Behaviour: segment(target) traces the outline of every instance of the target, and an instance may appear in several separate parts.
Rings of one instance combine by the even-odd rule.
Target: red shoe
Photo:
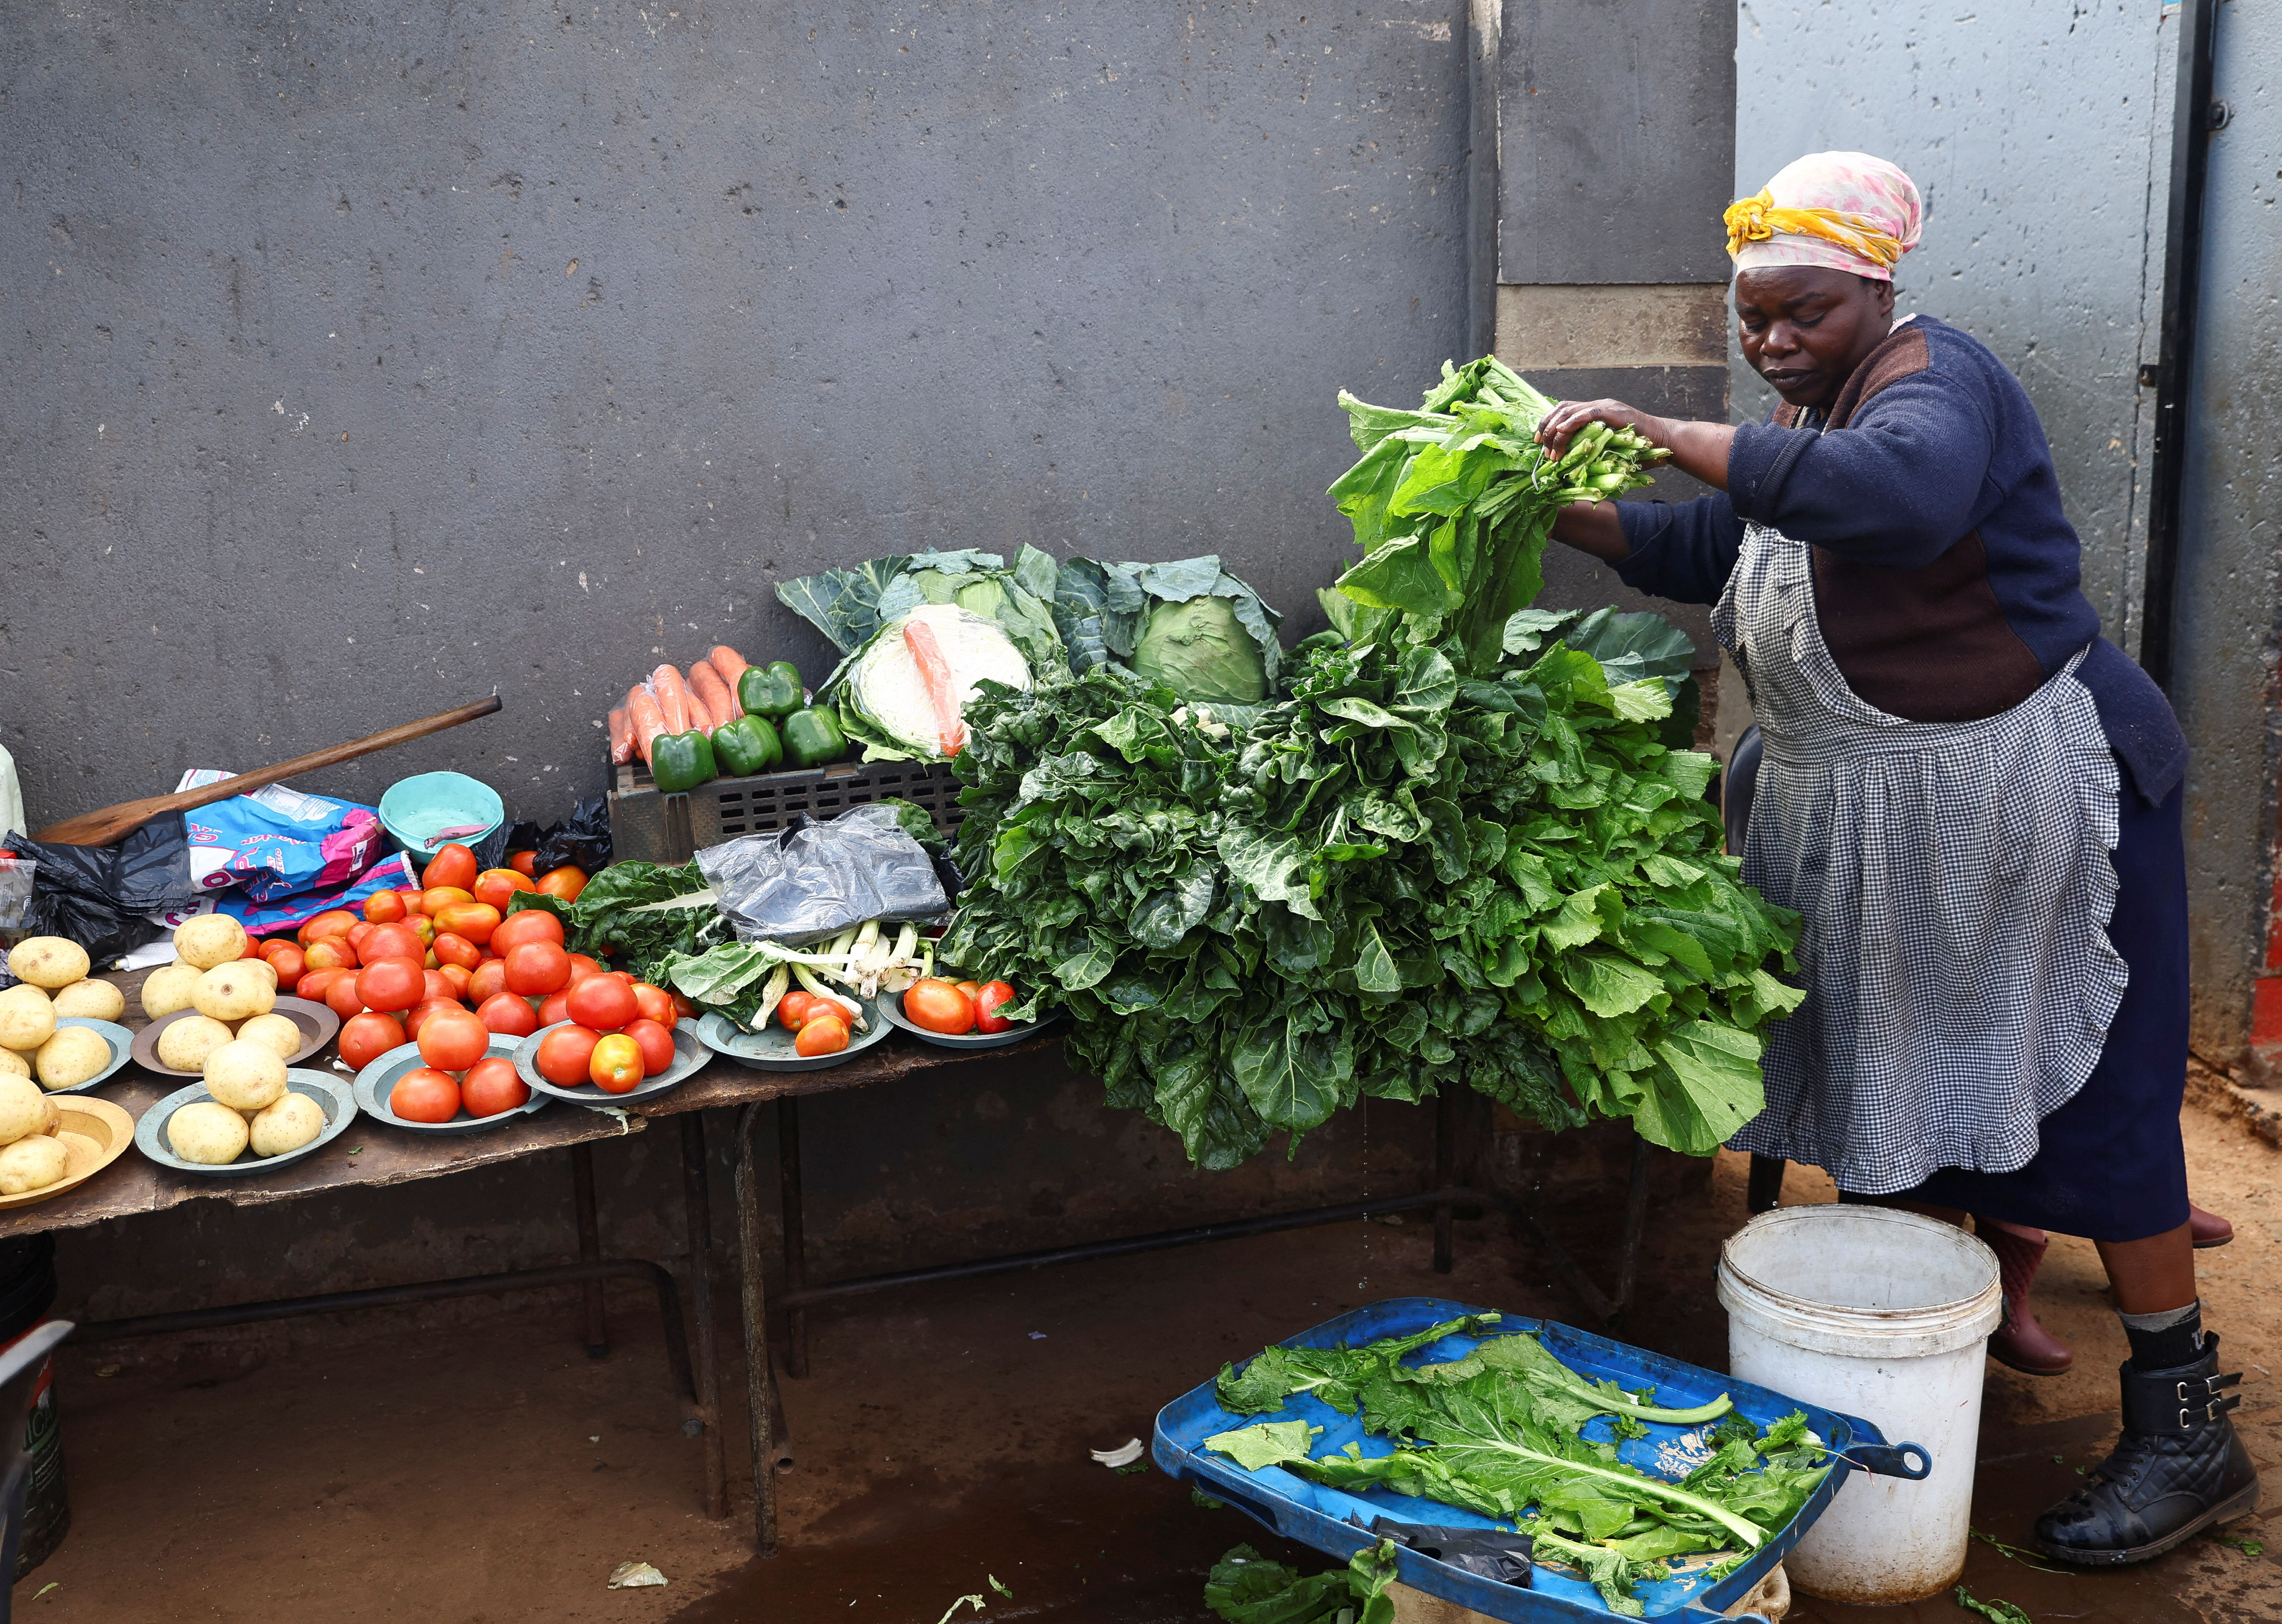
[[[1988,1342],[1988,1354],[2010,1368],[2034,1375],[2057,1375],[2073,1365],[2073,1349],[2039,1325],[2029,1301],[2034,1279],[2049,1242],[2048,1237],[2032,1240],[1991,1222],[1976,1224],[1977,1234],[1994,1251],[1999,1263],[2006,1318]]]
[[[2234,1237],[2234,1229],[2227,1219],[2196,1206],[2191,1201],[2189,1224],[2193,1247],[2198,1249],[2208,1249],[2227,1245]]]

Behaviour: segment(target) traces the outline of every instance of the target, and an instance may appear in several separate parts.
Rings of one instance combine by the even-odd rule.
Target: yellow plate
[[[61,1179],[43,1187],[10,1196],[0,1196],[0,1210],[34,1204],[74,1189],[120,1157],[133,1142],[135,1121],[127,1111],[113,1102],[90,1095],[50,1095],[61,1116],[58,1136],[66,1150],[66,1173]]]

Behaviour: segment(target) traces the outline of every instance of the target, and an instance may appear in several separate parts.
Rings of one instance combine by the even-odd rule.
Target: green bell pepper
[[[788,758],[796,768],[811,768],[839,761],[847,752],[847,742],[831,710],[819,707],[798,710],[787,717],[782,726],[782,741]]]
[[[780,661],[763,666],[749,666],[741,676],[737,697],[745,713],[764,717],[774,723],[801,709],[806,702],[799,670],[791,662]]]
[[[767,772],[783,759],[783,748],[776,730],[767,718],[756,715],[747,715],[716,730],[711,739],[717,764],[726,775],[741,778]]]
[[[682,793],[717,777],[717,769],[712,744],[704,732],[695,730],[675,734],[661,734],[652,741],[650,764],[652,777],[660,793]]]

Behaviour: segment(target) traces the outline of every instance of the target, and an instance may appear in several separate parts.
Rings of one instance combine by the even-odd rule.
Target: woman
[[[1821,1164],[1850,1197],[2092,1238],[2107,1268],[2131,1352],[2122,1370],[2123,1435],[2106,1463],[2036,1526],[2048,1557],[2088,1566],[2143,1560],[2256,1504],[2256,1476],[2227,1414],[2239,1399],[2200,1324],[2180,1129],[2186,1032],[2185,906],[2180,804],[2186,746],[2162,694],[2098,631],[2045,435],[2023,390],[1989,349],[1928,316],[1895,317],[1892,267],[1918,241],[1922,205],[1910,178],[1883,159],[1838,151],[1803,158],[1727,213],[1741,347],[1784,403],[1764,425],[1667,421],[1611,399],[1557,406],[1538,437],[1556,452],[1593,421],[1633,426],[1719,493],[1686,505],[1577,506],[1554,531],[1651,594],[1717,604],[1712,624],[1747,681],[1765,746],[1743,871],[1774,901],[1801,910],[1807,1001],[1773,1033],[1765,1064],[1768,1109],[1732,1141],[1736,1148]]]

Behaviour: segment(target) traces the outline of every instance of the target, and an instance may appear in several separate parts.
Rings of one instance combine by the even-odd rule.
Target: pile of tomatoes
[[[917,980],[903,995],[903,1013],[914,1025],[930,1032],[956,1036],[976,1032],[993,1034],[1010,1030],[1013,1023],[997,1012],[1001,1006],[1015,1000],[1014,988],[1002,979],[983,983],[931,977]]]
[[[802,1057],[816,1057],[845,1051],[850,1041],[850,1015],[846,1008],[832,1000],[799,990],[786,993],[775,1007],[772,1017],[787,1030],[795,1033],[795,1052]]]

